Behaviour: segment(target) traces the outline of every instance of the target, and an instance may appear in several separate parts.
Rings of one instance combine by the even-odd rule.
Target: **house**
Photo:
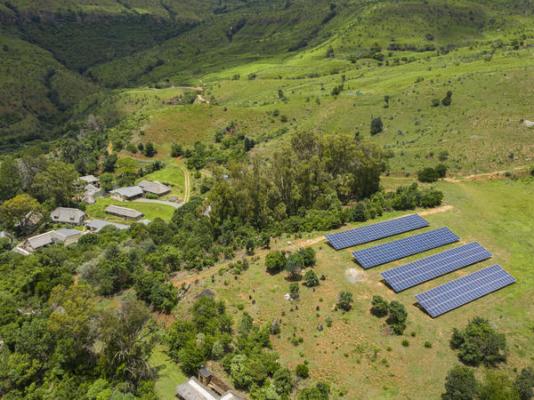
[[[83,182],[85,184],[90,184],[95,186],[99,186],[99,178],[96,177],[92,175],[87,175],[79,178],[79,180]]]
[[[244,400],[229,390],[226,384],[217,378],[206,368],[202,368],[199,372],[198,379],[192,376],[187,382],[177,386],[176,391],[176,397],[180,400]]]
[[[87,184],[84,189],[84,193],[82,199],[85,202],[89,204],[93,204],[96,202],[96,198],[101,196],[102,194],[102,190],[98,187],[92,184]]]
[[[51,231],[28,238],[14,249],[15,252],[24,255],[29,255],[35,251],[47,246],[58,243],[62,243],[66,246],[76,243],[82,235],[82,232],[77,230],[63,228],[55,231]]]
[[[122,201],[131,200],[143,196],[144,192],[142,188],[138,186],[131,186],[125,187],[120,188],[110,191],[111,197],[114,199]]]
[[[141,218],[145,215],[144,214],[136,210],[124,207],[122,207],[114,205],[109,205],[105,210],[106,213],[117,216],[130,219],[134,219],[136,220]]]
[[[108,226],[113,226],[117,229],[120,230],[124,230],[129,229],[129,226],[127,225],[116,223],[111,222],[103,220],[90,220],[92,221],[87,221],[85,225],[90,232],[96,233],[100,232],[102,229]]]
[[[171,188],[157,181],[152,182],[144,180],[140,182],[139,181],[138,185],[145,193],[154,194],[152,195],[162,196],[171,192]]]
[[[53,222],[73,224],[76,225],[81,225],[85,219],[86,213],[78,209],[74,208],[58,207],[50,214],[50,217]]]

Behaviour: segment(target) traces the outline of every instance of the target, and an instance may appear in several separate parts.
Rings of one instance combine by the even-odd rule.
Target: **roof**
[[[0,239],[5,239],[3,238],[11,239],[11,236],[5,231],[0,231]]]
[[[86,194],[95,194],[101,191],[101,189],[92,184],[87,184],[84,188]]]
[[[162,195],[170,192],[171,188],[157,181],[152,182],[150,181],[142,180],[144,181],[139,182],[138,186],[142,188],[142,190],[146,192],[151,193],[158,195]]]
[[[143,217],[144,214],[136,210],[124,207],[122,207],[114,205],[108,205],[110,206],[106,207],[105,212],[111,214],[128,218],[132,218],[135,219]]]
[[[82,181],[83,181],[87,183],[95,183],[99,182],[99,179],[93,175],[88,175],[78,178]]]
[[[85,212],[81,210],[73,208],[57,207],[50,215],[51,219],[56,222],[71,223],[79,224],[85,216]]]
[[[188,382],[185,383],[178,386],[175,393],[185,400],[220,400],[220,396],[215,393],[201,384],[198,380],[194,378],[190,378]]]
[[[55,232],[54,231],[50,231],[45,233],[31,237],[27,239],[26,238],[26,242],[30,247],[31,249],[35,250],[40,248],[54,243],[55,236]]]
[[[140,196],[144,193],[142,188],[138,186],[130,186],[128,187],[124,187],[113,190],[109,193],[121,195],[119,196],[127,198],[132,198]]]
[[[206,377],[211,377],[212,375],[211,371],[208,369],[204,367],[199,370],[199,376]]]
[[[116,223],[111,222],[103,220],[92,220],[85,223],[88,228],[97,232],[108,226],[113,226],[117,229],[120,230],[124,230],[129,228],[129,226],[127,225]]]
[[[81,231],[72,229],[62,228],[55,231],[51,231],[54,233],[54,239],[55,239],[59,241],[64,241],[69,238],[81,235]]]

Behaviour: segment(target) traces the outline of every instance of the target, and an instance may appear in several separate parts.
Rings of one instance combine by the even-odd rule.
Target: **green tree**
[[[381,117],[377,117],[372,119],[371,124],[370,132],[373,136],[382,132],[384,128],[384,125],[382,121]]]
[[[274,373],[272,381],[275,388],[277,394],[281,396],[289,396],[293,389],[293,378],[290,370],[286,368],[280,368]]]
[[[155,156],[157,152],[153,143],[151,142],[150,142],[146,144],[144,148],[144,155],[147,157],[151,157]]]
[[[451,341],[451,348],[458,350],[459,360],[468,365],[477,366],[481,364],[491,367],[506,361],[506,339],[504,335],[496,332],[487,319],[476,317],[468,323],[464,330],[454,329]]]
[[[383,298],[381,296],[375,295],[372,298],[371,304],[372,304],[371,310],[371,314],[377,317],[385,317],[388,313],[389,309],[389,305],[387,301]]]
[[[407,312],[403,304],[402,304],[397,301],[393,301],[389,304],[388,309],[389,315],[386,321],[392,328],[394,333],[401,336],[406,328]]]
[[[299,378],[306,379],[309,377],[309,368],[307,364],[306,363],[302,363],[297,365],[295,371],[296,374]]]
[[[34,179],[32,187],[32,191],[41,202],[48,200],[52,200],[56,206],[68,205],[72,200],[77,191],[78,174],[73,166],[59,161],[55,161],[50,163],[45,170],[37,174]]]
[[[534,396],[534,371],[531,367],[522,369],[520,373],[515,380],[514,384],[519,394],[520,400],[531,400]]]
[[[291,280],[295,280],[300,278],[301,271],[304,267],[304,260],[301,254],[297,252],[289,255],[287,259],[285,268],[288,273],[288,278]]]
[[[289,292],[291,299],[296,300],[298,300],[300,296],[299,285],[298,283],[294,282],[290,284],[289,288]]]
[[[20,194],[6,201],[0,205],[0,222],[5,229],[12,230],[16,228],[22,233],[25,233],[31,224],[31,219],[32,215],[38,215],[42,212],[40,204],[33,198],[27,194]]]
[[[0,164],[0,201],[4,201],[13,197],[20,191],[22,190],[22,180],[17,163],[17,162],[14,158],[6,157]]]
[[[266,255],[265,261],[266,269],[268,273],[275,274],[280,272],[284,270],[286,265],[286,258],[284,253],[280,251],[271,251]]]
[[[425,183],[432,183],[438,181],[439,177],[439,174],[434,168],[428,167],[421,170],[417,173],[419,181]]]
[[[319,286],[320,281],[316,273],[312,270],[308,270],[304,275],[304,282],[305,286],[310,287],[314,287]]]
[[[445,97],[443,98],[441,102],[443,106],[447,106],[447,107],[451,105],[452,103],[452,95],[453,95],[452,91],[448,91]]]
[[[442,395],[442,400],[473,400],[477,398],[478,386],[473,370],[462,366],[456,366],[448,372],[445,383],[445,391]]]
[[[304,267],[312,267],[316,265],[316,254],[314,249],[310,247],[305,248],[301,249],[298,252],[302,258]]]
[[[484,382],[480,386],[478,400],[520,400],[520,395],[517,388],[507,375],[503,372],[491,371],[487,371]]]
[[[347,291],[343,291],[339,293],[337,304],[337,307],[344,311],[348,311],[352,308],[353,298],[353,294]]]

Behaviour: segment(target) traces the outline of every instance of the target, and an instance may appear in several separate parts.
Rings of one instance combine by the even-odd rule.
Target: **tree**
[[[108,173],[103,173],[99,178],[100,184],[102,189],[107,192],[111,191],[113,188],[113,183],[114,179],[112,174]]]
[[[441,102],[443,106],[447,106],[447,107],[451,105],[452,101],[452,95],[453,95],[452,91],[448,91],[446,95],[442,100]]]
[[[299,284],[295,282],[294,282],[290,284],[289,289],[289,293],[292,300],[298,300],[300,296],[299,289]]]
[[[420,182],[427,183],[431,183],[436,182],[439,178],[439,174],[434,168],[428,167],[418,171],[418,179]]]
[[[353,294],[347,291],[342,291],[341,293],[340,291],[338,298],[337,307],[344,311],[348,311],[352,308],[353,298]]]
[[[478,400],[520,400],[520,395],[517,388],[507,375],[503,372],[491,371],[487,371],[484,382],[480,386],[479,391]]]
[[[306,379],[309,377],[309,368],[307,364],[306,363],[302,363],[297,365],[295,371],[296,374],[299,378]]]
[[[375,117],[377,118],[373,118],[371,122],[371,127],[370,129],[371,135],[375,135],[380,133],[382,132],[384,127],[381,117]]]
[[[19,169],[17,165],[17,161],[13,158],[5,158],[0,165],[0,201],[4,201],[13,197],[22,189],[22,179],[20,175]]]
[[[148,142],[145,146],[144,151],[144,155],[147,157],[153,157],[157,152],[152,142]]]
[[[389,316],[386,321],[392,328],[394,333],[398,335],[402,335],[402,334],[406,328],[407,313],[405,308],[403,304],[402,304],[397,301],[392,301],[388,307]]]
[[[100,364],[107,377],[124,380],[136,386],[143,380],[153,377],[153,371],[149,364],[148,360],[155,344],[155,327],[151,320],[149,311],[144,304],[128,295],[122,302],[118,309],[105,312],[100,321],[100,339],[102,343],[102,349],[100,357]]]
[[[380,296],[376,295],[374,296],[373,296],[371,304],[372,304],[371,310],[371,314],[377,317],[384,317],[388,314],[389,306],[387,301]]]
[[[273,383],[277,394],[281,396],[289,396],[293,389],[293,378],[289,369],[285,368],[280,368],[274,373],[273,378]]]
[[[41,206],[36,200],[27,194],[20,194],[6,201],[0,205],[0,222],[6,229],[11,230],[17,228],[21,233],[25,233],[31,224],[31,219],[32,215],[39,215],[41,212]]]
[[[289,255],[287,259],[285,268],[288,273],[289,280],[295,280],[300,278],[301,271],[304,267],[304,260],[301,254],[297,252]]]
[[[275,274],[280,272],[285,269],[286,263],[286,258],[284,253],[280,251],[272,251],[267,254],[265,259],[265,263],[267,272],[271,274]]]
[[[439,178],[445,178],[448,170],[447,166],[443,164],[438,164],[435,168],[436,174],[437,174]]]
[[[116,154],[109,154],[104,157],[103,166],[104,173],[105,172],[111,173],[115,171],[116,165],[118,159]]]
[[[525,368],[521,370],[520,374],[516,378],[514,384],[519,394],[520,400],[531,400],[534,396],[534,369],[530,368]]]
[[[181,145],[177,144],[172,144],[171,149],[171,157],[175,158],[183,155],[183,149]]]
[[[315,387],[306,388],[301,391],[298,396],[298,400],[328,400],[330,393],[330,388],[327,384],[323,383],[317,383]]]
[[[312,270],[307,270],[304,276],[304,281],[305,286],[310,287],[314,287],[319,286],[319,279],[316,273]]]
[[[316,262],[316,254],[314,249],[310,247],[300,249],[298,253],[302,256],[303,263],[305,267],[311,267],[315,266]]]
[[[477,366],[481,364],[491,367],[506,361],[506,339],[504,335],[496,332],[490,324],[488,320],[478,317],[470,321],[463,331],[456,329],[453,330],[453,334],[451,340],[451,348],[458,350],[458,358],[466,365]]]
[[[50,163],[45,170],[37,174],[34,179],[32,187],[32,191],[41,202],[48,200],[52,200],[56,206],[68,205],[76,193],[77,188],[78,174],[73,166],[59,161],[55,161]]]
[[[477,395],[477,389],[478,385],[473,370],[462,366],[456,366],[448,372],[445,383],[445,391],[442,395],[442,400],[474,400]]]

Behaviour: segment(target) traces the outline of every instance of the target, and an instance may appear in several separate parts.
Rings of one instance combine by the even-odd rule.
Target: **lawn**
[[[185,312],[197,293],[205,287],[210,287],[227,303],[236,320],[241,316],[241,306],[260,323],[269,323],[274,319],[282,320],[282,334],[272,340],[284,363],[292,368],[305,360],[309,360],[312,378],[329,382],[348,399],[395,399],[400,398],[421,399],[438,398],[447,372],[458,360],[449,346],[452,328],[465,326],[469,319],[478,316],[488,318],[497,329],[507,335],[510,356],[505,370],[531,365],[534,360],[534,343],[531,339],[534,326],[534,276],[530,273],[534,240],[533,229],[534,209],[531,199],[534,194],[534,180],[527,178],[518,181],[504,180],[482,182],[440,183],[439,187],[447,194],[448,211],[427,215],[432,228],[448,226],[461,237],[462,243],[477,241],[494,253],[494,258],[461,271],[408,290],[397,295],[380,282],[380,272],[402,263],[394,263],[364,272],[352,261],[350,249],[337,252],[322,242],[314,242],[318,260],[317,273],[327,277],[316,290],[300,287],[301,300],[294,304],[283,299],[289,285],[284,275],[270,276],[264,272],[263,251],[258,253],[249,270],[236,277],[229,272],[214,275],[214,283],[209,279],[196,285],[178,313]],[[431,319],[415,305],[415,294],[495,263],[499,263],[517,279],[518,283],[435,319]],[[403,337],[387,335],[384,321],[371,316],[369,310],[371,297],[376,294],[404,303],[409,313],[408,327]],[[351,290],[355,300],[353,310],[345,314],[332,310],[340,290]],[[346,280],[345,272],[355,267],[362,279],[354,284]],[[287,248],[294,239],[287,238],[275,241],[272,248]],[[294,337],[302,337],[303,342],[296,346],[289,341]],[[332,327],[326,327],[327,316],[333,319]],[[404,339],[409,340],[408,348],[400,345]],[[433,345],[430,349],[423,345],[427,341]],[[387,218],[400,214],[395,213],[382,217]],[[401,262],[420,258],[416,256]]]
[[[110,205],[115,205],[133,209],[142,212],[144,215],[143,219],[153,220],[157,218],[161,218],[167,221],[169,221],[174,213],[175,209],[167,205],[150,203],[132,202],[134,201],[127,202],[123,202],[107,198],[98,198],[96,203],[88,206],[86,211],[90,218],[110,220],[108,221],[123,223],[133,222],[132,220],[116,217],[106,213],[105,208]]]
[[[186,381],[187,377],[182,372],[175,362],[169,359],[169,358],[165,352],[165,348],[160,345],[155,348],[149,361],[151,367],[157,369],[157,376],[155,386],[155,390],[157,395],[160,400],[176,400],[176,386]]]
[[[171,187],[171,195],[183,196],[184,192],[185,179],[183,170],[177,163],[177,161],[173,159],[165,160],[165,167],[162,169],[149,174],[138,180],[158,181]]]

